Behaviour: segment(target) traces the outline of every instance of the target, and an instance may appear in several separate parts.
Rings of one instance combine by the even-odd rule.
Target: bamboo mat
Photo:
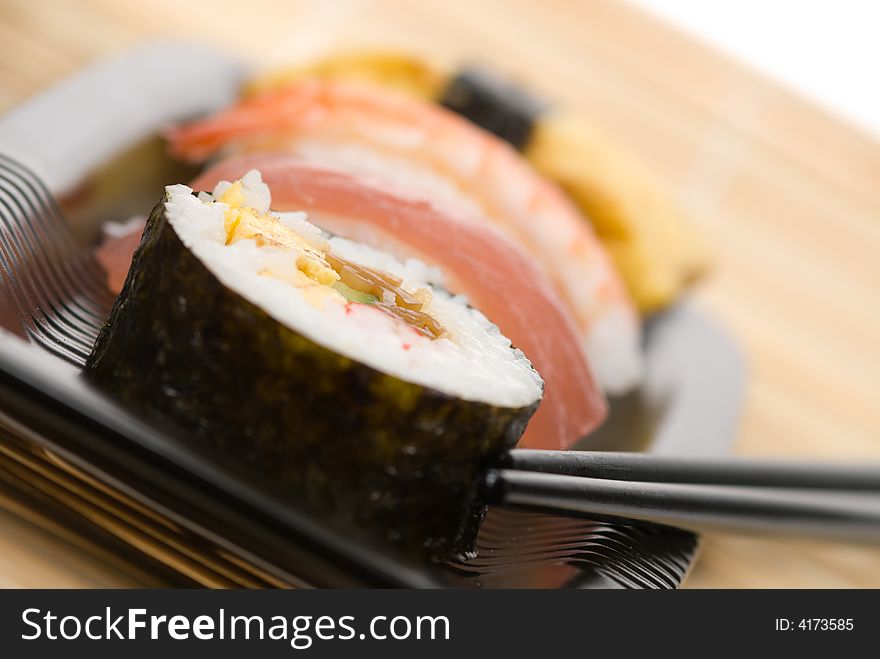
[[[716,248],[717,268],[695,294],[697,303],[724,322],[743,345],[751,372],[737,450],[741,454],[841,458],[880,458],[880,398],[875,380],[880,373],[880,153],[879,145],[775,85],[622,3],[551,0],[386,1],[372,0],[206,2],[90,0],[0,1],[0,109],[6,108],[91,61],[157,36],[183,36],[215,44],[266,67],[342,47],[370,45],[398,46],[450,61],[477,59],[511,73],[548,97],[581,109],[654,168],[698,218]],[[832,544],[711,535],[688,583],[689,587],[880,587],[880,550]],[[123,572],[6,512],[0,513],[0,586],[123,586],[155,584],[142,576]]]

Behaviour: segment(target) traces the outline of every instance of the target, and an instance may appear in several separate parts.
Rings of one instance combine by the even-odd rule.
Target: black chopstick
[[[613,480],[655,482],[793,488],[816,490],[865,491],[880,493],[880,466],[817,464],[732,458],[712,459],[661,456],[639,453],[618,453],[516,449],[502,456],[497,463],[500,468]]]
[[[831,537],[856,541],[880,542],[880,495],[867,493],[846,493],[823,490],[803,490],[742,486],[628,481],[612,480],[504,469],[488,469],[484,481],[487,500],[492,504],[597,518],[611,517],[664,524],[698,530],[709,528],[737,531],[762,532]]]

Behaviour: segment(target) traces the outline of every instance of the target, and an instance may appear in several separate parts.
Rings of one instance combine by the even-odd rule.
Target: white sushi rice
[[[299,288],[278,278],[257,273],[295,268],[295,255],[282,249],[258,246],[250,238],[227,245],[223,218],[228,207],[202,192],[197,199],[187,185],[168,186],[165,208],[169,222],[186,247],[227,287],[268,313],[271,317],[321,346],[387,374],[460,398],[505,407],[531,406],[542,394],[543,382],[522,352],[512,348],[509,340],[483,314],[467,305],[467,299],[431,285],[442,283],[442,273],[412,258],[402,263],[387,253],[338,237],[325,237],[321,230],[307,222],[305,213],[285,213],[275,215],[307,240],[326,241],[332,253],[353,262],[402,277],[404,289],[411,292],[426,288],[431,292],[430,302],[422,309],[448,330],[445,337],[433,340],[398,319],[368,305],[348,303],[336,295],[327,295],[318,302],[307,298]],[[252,170],[243,179],[247,204],[259,212],[269,211],[270,195],[258,172]],[[220,183],[214,194],[218,197],[230,184]]]

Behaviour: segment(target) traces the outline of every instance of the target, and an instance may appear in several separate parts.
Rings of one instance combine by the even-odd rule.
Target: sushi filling
[[[329,287],[351,303],[372,305],[391,316],[400,320],[432,339],[441,338],[446,332],[445,328],[423,309],[430,301],[430,292],[426,287],[410,293],[402,287],[403,279],[392,274],[360,265],[330,252],[329,242],[316,235],[305,237],[266,210],[258,210],[255,205],[263,206],[264,198],[258,194],[251,194],[241,179],[230,184],[219,184],[212,199],[228,206],[224,219],[227,246],[242,240],[253,240],[257,247],[274,247],[294,253],[297,270],[314,283]],[[266,271],[262,273],[272,277],[274,272]]]

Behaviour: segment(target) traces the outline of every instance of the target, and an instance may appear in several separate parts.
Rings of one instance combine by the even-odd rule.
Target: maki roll
[[[304,213],[271,213],[269,191],[256,170],[236,182],[220,182],[211,194],[195,194],[185,185],[170,186],[151,214],[124,285],[86,366],[87,377],[143,412],[163,417],[196,447],[295,502],[334,521],[371,531],[421,556],[440,559],[469,550],[482,512],[476,490],[483,461],[516,444],[542,396],[543,382],[526,357],[484,315],[444,287],[443,273],[414,259],[399,260],[384,252],[322,231],[307,221]]]

